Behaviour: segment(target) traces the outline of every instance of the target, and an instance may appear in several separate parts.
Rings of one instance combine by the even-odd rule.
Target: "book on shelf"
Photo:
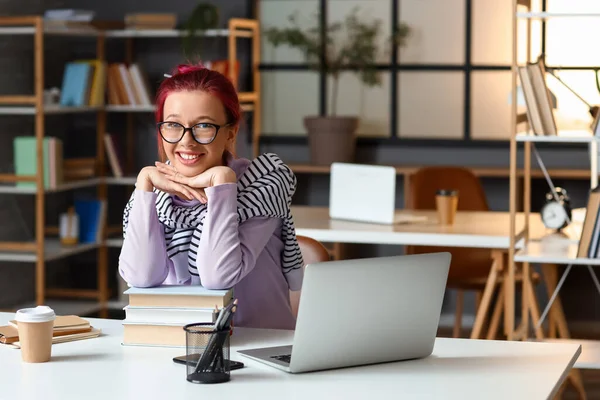
[[[153,102],[152,97],[152,92],[146,78],[145,74],[137,63],[133,63],[128,66],[123,63],[113,63],[108,65],[107,74],[107,84],[106,88],[108,99],[108,103],[112,105],[127,105],[152,106]]]
[[[232,300],[233,290],[210,290],[197,285],[163,285],[152,288],[138,288],[132,287],[124,292],[129,298],[129,305],[124,308],[126,317],[123,321],[124,332],[123,345],[178,346],[185,346],[186,335],[183,329],[185,325],[193,323],[214,323],[215,309],[227,306]]]
[[[66,64],[63,74],[60,102],[60,106],[71,107],[100,106],[104,104],[106,73],[106,64],[103,60],[76,60]]]
[[[122,156],[121,148],[118,143],[116,135],[109,133],[104,134],[105,148],[110,166],[114,176],[117,177],[123,177],[124,164],[124,160]]]
[[[97,174],[97,159],[91,157],[87,158],[83,157],[77,158],[68,158],[63,161],[64,177],[64,181],[75,181],[95,177]]]
[[[74,202],[74,207],[78,217],[79,223],[79,243],[98,243],[102,240],[105,224],[107,210],[106,200],[88,199],[76,199]]]
[[[177,25],[177,15],[173,13],[130,13],[125,15],[124,19],[126,29],[175,29]]]
[[[63,149],[63,145],[61,139],[54,137],[48,136],[43,139],[43,159],[44,189],[52,189],[56,188],[64,182]],[[13,142],[15,175],[20,176],[29,176],[36,175],[37,168],[36,145],[37,140],[35,136],[20,136],[14,138]],[[30,182],[17,182],[15,186],[23,188],[35,188],[36,182],[32,181]]]
[[[552,96],[546,81],[546,70],[542,59],[534,63],[530,63],[525,66],[519,67],[518,71],[526,104],[529,123],[534,134],[539,135],[543,135],[554,136],[558,134],[553,108]]]

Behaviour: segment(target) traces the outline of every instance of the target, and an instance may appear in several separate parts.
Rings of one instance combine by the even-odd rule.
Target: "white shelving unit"
[[[511,219],[514,223],[516,215],[517,192],[516,181],[519,174],[517,163],[518,144],[523,146],[523,165],[524,187],[522,193],[526,223],[524,232],[513,232],[509,254],[509,274],[515,274],[516,263],[521,263],[524,275],[529,274],[531,263],[541,264],[543,273],[553,270],[552,275],[556,275],[556,271],[551,265],[567,265],[566,269],[559,281],[550,284],[548,289],[552,292],[549,302],[542,313],[533,322],[534,327],[540,327],[550,310],[569,271],[574,267],[587,267],[591,274],[591,279],[600,292],[600,284],[593,270],[593,266],[600,266],[600,259],[581,258],[577,256],[582,220],[576,222],[574,214],[570,226],[564,230],[571,230],[569,235],[555,234],[531,238],[528,220],[532,217],[530,208],[531,198],[531,167],[532,153],[544,173],[550,189],[554,191],[555,187],[539,153],[536,148],[536,143],[544,143],[548,146],[556,145],[558,151],[563,144],[572,143],[587,144],[589,154],[590,188],[598,186],[598,144],[600,138],[593,135],[591,131],[559,131],[557,136],[546,136],[517,133],[517,119],[516,89],[518,74],[517,70],[518,62],[517,58],[519,41],[517,27],[519,20],[526,20],[528,24],[527,32],[531,33],[531,20],[536,19],[546,20],[553,18],[579,18],[584,19],[597,18],[600,23],[600,13],[563,13],[541,12],[517,12],[519,6],[532,7],[528,0],[515,0],[513,4],[513,47],[512,66],[513,98],[512,105],[513,129],[510,146],[510,203]],[[581,343],[582,341],[569,338],[567,323],[562,312],[562,307],[557,307],[553,312],[553,324],[549,324],[554,331],[549,336],[557,335],[561,338],[538,337],[534,340],[547,341],[563,340]],[[600,368],[600,342],[585,341],[581,357],[576,364],[575,368]],[[509,326],[510,334],[509,339],[528,339],[530,329],[528,313],[523,312],[521,330],[514,331],[514,326]],[[573,370],[569,376],[569,380],[581,395],[586,396],[579,370]],[[518,250],[515,245],[517,237],[524,238],[524,247]],[[514,280],[510,279],[507,292],[514,296]],[[531,52],[531,37],[527,37],[527,55]],[[533,296],[523,296],[522,303],[526,304]],[[546,284],[554,280],[544,275]],[[533,329],[538,334],[544,331]]]

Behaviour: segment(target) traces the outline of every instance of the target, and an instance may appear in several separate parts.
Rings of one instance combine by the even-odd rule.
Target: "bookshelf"
[[[535,122],[533,107],[528,107],[525,129],[519,128],[519,116],[517,98],[517,85],[520,80],[519,67],[538,62],[532,59],[532,21],[556,18],[577,18],[595,21],[600,18],[599,13],[556,13],[532,10],[531,2],[527,0],[515,0],[513,4],[512,102],[511,100],[512,133],[510,143],[510,226],[511,236],[505,287],[505,306],[509,315],[506,319],[508,340],[528,340],[530,329],[530,315],[537,341],[569,340],[569,330],[557,294],[568,273],[573,266],[587,266],[593,275],[592,266],[600,265],[600,259],[577,257],[581,225],[581,221],[576,221],[574,215],[569,226],[565,228],[563,234],[552,234],[550,230],[539,236],[533,236],[529,228],[531,218],[540,218],[539,214],[530,212],[531,200],[532,156],[537,162],[539,167],[545,172],[544,176],[551,190],[556,194],[552,171],[546,169],[542,158],[537,149],[536,144],[541,143],[560,149],[562,145],[569,143],[587,144],[589,154],[589,177],[591,189],[598,185],[598,144],[600,137],[595,136],[592,130],[572,131],[558,130],[556,135],[550,135],[546,129],[533,133]],[[534,307],[538,312],[527,313],[528,303],[536,301],[530,278],[531,264],[541,264],[543,277],[550,300],[541,314],[536,303]],[[515,284],[514,277],[519,267],[525,279],[522,298],[522,314],[520,326],[515,329],[514,319],[515,295]],[[518,60],[519,36],[518,26],[521,22],[526,24],[526,53],[525,60]],[[573,370],[568,378],[579,393],[581,398],[586,398],[581,376],[578,370]],[[524,207],[525,224],[522,232],[515,232],[517,205],[521,201]],[[523,145],[523,168],[517,167],[519,146]],[[547,314],[550,318],[547,333],[540,328]],[[557,265],[567,265],[565,273],[558,279]],[[524,238],[524,247],[518,250],[514,247],[519,237]],[[523,189],[520,194],[517,188],[517,178],[523,176]],[[586,357],[598,358],[599,355],[587,354]],[[524,84],[525,98],[527,104],[527,90]],[[540,53],[540,60],[544,61],[544,55]],[[539,99],[536,94],[536,103],[540,106]]]
[[[96,300],[101,310],[105,310],[109,300],[108,279],[108,249],[122,247],[122,239],[108,239],[108,233],[118,230],[109,227],[105,228],[101,242],[62,247],[58,238],[52,238],[59,232],[57,227],[46,226],[45,213],[45,196],[65,191],[96,187],[98,200],[107,201],[107,185],[134,186],[135,176],[116,177],[108,175],[104,141],[108,113],[126,113],[126,153],[129,164],[128,172],[133,173],[132,162],[134,150],[134,131],[133,116],[137,113],[154,113],[154,105],[113,105],[105,104],[101,106],[66,107],[44,104],[45,81],[44,76],[44,39],[48,36],[75,36],[89,38],[96,42],[96,59],[105,62],[106,39],[126,41],[125,63],[133,62],[133,41],[148,38],[180,38],[186,33],[178,30],[102,30],[94,28],[64,28],[46,27],[42,16],[0,17],[0,36],[21,35],[31,36],[34,42],[34,94],[0,95],[0,115],[26,115],[35,119],[35,158],[38,166],[33,176],[18,176],[14,174],[0,174],[0,195],[26,195],[35,196],[35,240],[27,242],[0,242],[0,262],[35,263],[35,304],[47,303],[47,297],[78,298]],[[96,177],[72,181],[49,188],[44,186],[43,143],[46,136],[44,125],[46,115],[74,114],[85,113],[96,116],[96,168],[99,173]],[[260,110],[261,104],[259,67],[260,61],[260,27],[257,20],[235,18],[228,20],[228,29],[209,30],[199,33],[207,37],[228,37],[228,61],[231,66],[237,62],[237,39],[250,39],[252,52],[252,85],[250,91],[238,93],[243,111],[252,112],[252,128],[253,154],[258,156],[258,141],[261,129]],[[47,288],[45,282],[46,263],[92,250],[97,250],[97,288],[93,290]],[[27,187],[16,186],[16,182],[35,182],[35,186]],[[231,68],[231,77],[234,81],[235,68]]]
[[[100,243],[84,244],[73,246],[62,246],[58,239],[51,238],[49,234],[57,230],[45,226],[45,196],[51,193],[88,187],[96,187],[98,200],[106,200],[106,186],[102,178],[70,182],[52,189],[47,189],[44,184],[43,144],[45,135],[45,115],[57,114],[88,113],[96,114],[96,134],[97,138],[96,157],[97,166],[102,169],[104,161],[104,148],[102,138],[105,121],[103,107],[63,107],[55,105],[50,106],[44,105],[44,90],[45,86],[44,73],[44,45],[45,37],[51,35],[89,37],[96,42],[96,58],[104,60],[104,38],[103,33],[92,29],[46,29],[42,16],[27,16],[23,17],[0,17],[0,35],[6,36],[17,35],[30,35],[34,43],[33,53],[34,73],[34,94],[0,95],[0,115],[30,115],[35,119],[34,132],[36,147],[35,151],[36,173],[30,176],[24,176],[13,174],[0,174],[0,194],[26,194],[35,196],[35,240],[31,242],[0,242],[0,261],[27,262],[35,264],[35,298],[37,304],[43,304],[49,292],[57,296],[76,297],[83,294],[88,298],[92,297],[102,304],[108,300],[106,248]],[[47,288],[45,282],[45,271],[47,262],[77,254],[93,249],[97,249],[97,272],[98,282],[96,290],[87,290]],[[11,185],[18,182],[35,182],[35,186],[25,188]]]

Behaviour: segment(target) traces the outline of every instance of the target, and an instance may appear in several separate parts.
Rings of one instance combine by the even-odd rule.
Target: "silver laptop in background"
[[[341,163],[332,163],[331,168],[330,183],[329,212],[330,218],[362,222],[385,224],[426,221],[425,217],[421,217],[406,215],[397,215],[395,206],[396,200],[396,183],[397,175],[394,167],[387,166]]]
[[[308,265],[305,272],[295,332],[292,345],[237,351],[242,355],[282,370],[293,373],[297,373],[428,357],[432,352],[438,327],[451,257],[449,253],[432,253],[415,255],[335,261]]]

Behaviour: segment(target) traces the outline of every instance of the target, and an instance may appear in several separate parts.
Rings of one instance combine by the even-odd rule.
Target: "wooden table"
[[[245,358],[238,354],[237,350],[266,346],[291,344],[293,331],[236,328],[232,340],[231,358],[245,363],[245,368],[231,372],[231,382],[214,385],[202,385],[186,382],[186,366],[172,363],[171,358],[185,354],[185,348],[129,347],[121,345],[123,330],[121,321],[89,319],[93,326],[101,329],[103,333],[99,338],[54,345],[51,362],[42,364],[21,363],[20,351],[0,344],[0,359],[3,367],[0,382],[2,398],[23,400],[186,399],[271,399],[275,400],[296,399],[329,399],[335,392],[335,398],[355,399],[398,397],[416,399],[526,399],[531,400],[552,398],[577,359],[581,351],[580,345],[437,338],[432,356],[424,359],[293,375]],[[0,313],[0,325],[5,325],[15,314]]]

